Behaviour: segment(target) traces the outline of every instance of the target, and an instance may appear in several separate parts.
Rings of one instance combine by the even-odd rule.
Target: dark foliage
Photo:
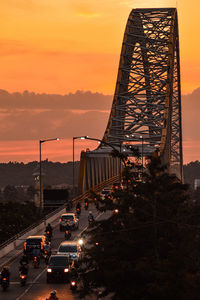
[[[25,185],[34,185],[34,179],[33,174],[36,170],[39,171],[39,163],[36,161],[30,162],[26,164],[22,163],[14,162],[4,163],[0,163],[0,187],[4,187],[8,185],[16,186]],[[72,162],[64,163],[56,162],[54,163],[47,160],[42,162],[43,173],[45,173],[44,182],[47,185],[53,185],[66,183],[72,185]],[[77,183],[77,181],[79,162],[75,162],[75,179]]]
[[[200,206],[193,207],[188,200],[188,186],[179,182],[176,177],[165,172],[165,168],[161,166],[159,158],[153,156],[141,181],[135,181],[133,177],[137,165],[126,162],[125,173],[125,179],[129,186],[124,190],[115,192],[110,200],[100,201],[100,210],[105,210],[109,217],[105,220],[95,222],[94,227],[88,231],[89,246],[85,249],[85,255],[80,268],[83,286],[80,292],[82,297],[89,293],[95,293],[100,290],[104,296],[109,295],[114,299],[134,299],[139,300],[154,299],[199,299],[200,288],[199,255],[200,246],[199,233],[199,226]],[[118,209],[118,213],[113,212],[114,207]]]
[[[6,240],[15,235],[29,226],[39,220],[39,214],[38,210],[33,203],[30,202],[24,203],[9,201],[10,202],[2,203],[0,205],[0,243],[1,243]]]

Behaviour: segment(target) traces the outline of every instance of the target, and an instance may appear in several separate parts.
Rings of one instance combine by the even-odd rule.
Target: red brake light
[[[59,221],[61,222],[62,220],[60,217]]]
[[[24,242],[24,250],[26,250],[27,242]]]
[[[41,249],[43,249],[43,242],[41,242]]]

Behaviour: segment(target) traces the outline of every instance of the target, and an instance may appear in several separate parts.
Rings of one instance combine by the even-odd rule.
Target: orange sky
[[[34,0],[6,0],[0,2],[0,88],[12,92],[33,91],[37,93],[50,93],[65,94],[79,90],[96,92],[113,95],[115,88],[119,59],[126,22],[131,9],[139,7],[168,7],[177,5],[179,16],[181,75],[182,94],[191,94],[195,88],[200,87],[200,57],[199,53],[200,45],[199,37],[200,33],[199,17],[200,5],[198,0],[162,0],[146,0],[142,1],[137,0]],[[0,161],[29,161],[38,159],[38,140],[30,140],[2,141],[0,135]],[[67,139],[57,144],[45,144],[44,157],[52,160],[69,161],[72,157],[71,139]],[[200,148],[198,141],[193,149],[194,140],[184,142],[184,161],[197,160]],[[90,145],[81,144],[77,141],[77,148],[76,159],[80,158],[78,149],[86,148]],[[105,128],[101,128],[102,134]]]
[[[195,0],[168,0],[153,0],[136,1],[126,0],[46,0],[8,0],[0,2],[1,33],[0,38],[0,67],[1,88],[10,91],[22,91],[26,90],[37,92],[59,93],[63,94],[76,91],[77,89],[95,91],[112,94],[114,90],[122,41],[127,18],[132,8],[137,7],[173,6],[177,3],[179,14],[181,64],[182,80],[182,90],[184,94],[190,92],[199,86],[200,61],[199,50],[200,46],[198,37],[200,32],[199,19],[199,1]]]

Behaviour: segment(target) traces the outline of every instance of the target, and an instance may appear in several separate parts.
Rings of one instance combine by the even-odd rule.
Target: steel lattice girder
[[[139,138],[142,137],[144,144],[144,155],[146,150],[154,152],[157,148],[162,158],[164,163],[169,165],[169,170],[177,175],[181,180],[183,179],[182,162],[182,144],[181,111],[180,76],[179,55],[179,44],[177,12],[175,8],[161,8],[159,9],[133,9],[129,16],[125,31],[120,60],[117,82],[111,111],[107,127],[104,135],[103,140],[109,143],[115,144],[124,143],[134,145],[138,145]]]

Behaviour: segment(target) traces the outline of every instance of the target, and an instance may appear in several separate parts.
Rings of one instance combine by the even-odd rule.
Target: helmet
[[[55,290],[50,293],[51,296],[55,296],[56,295],[56,291]]]

